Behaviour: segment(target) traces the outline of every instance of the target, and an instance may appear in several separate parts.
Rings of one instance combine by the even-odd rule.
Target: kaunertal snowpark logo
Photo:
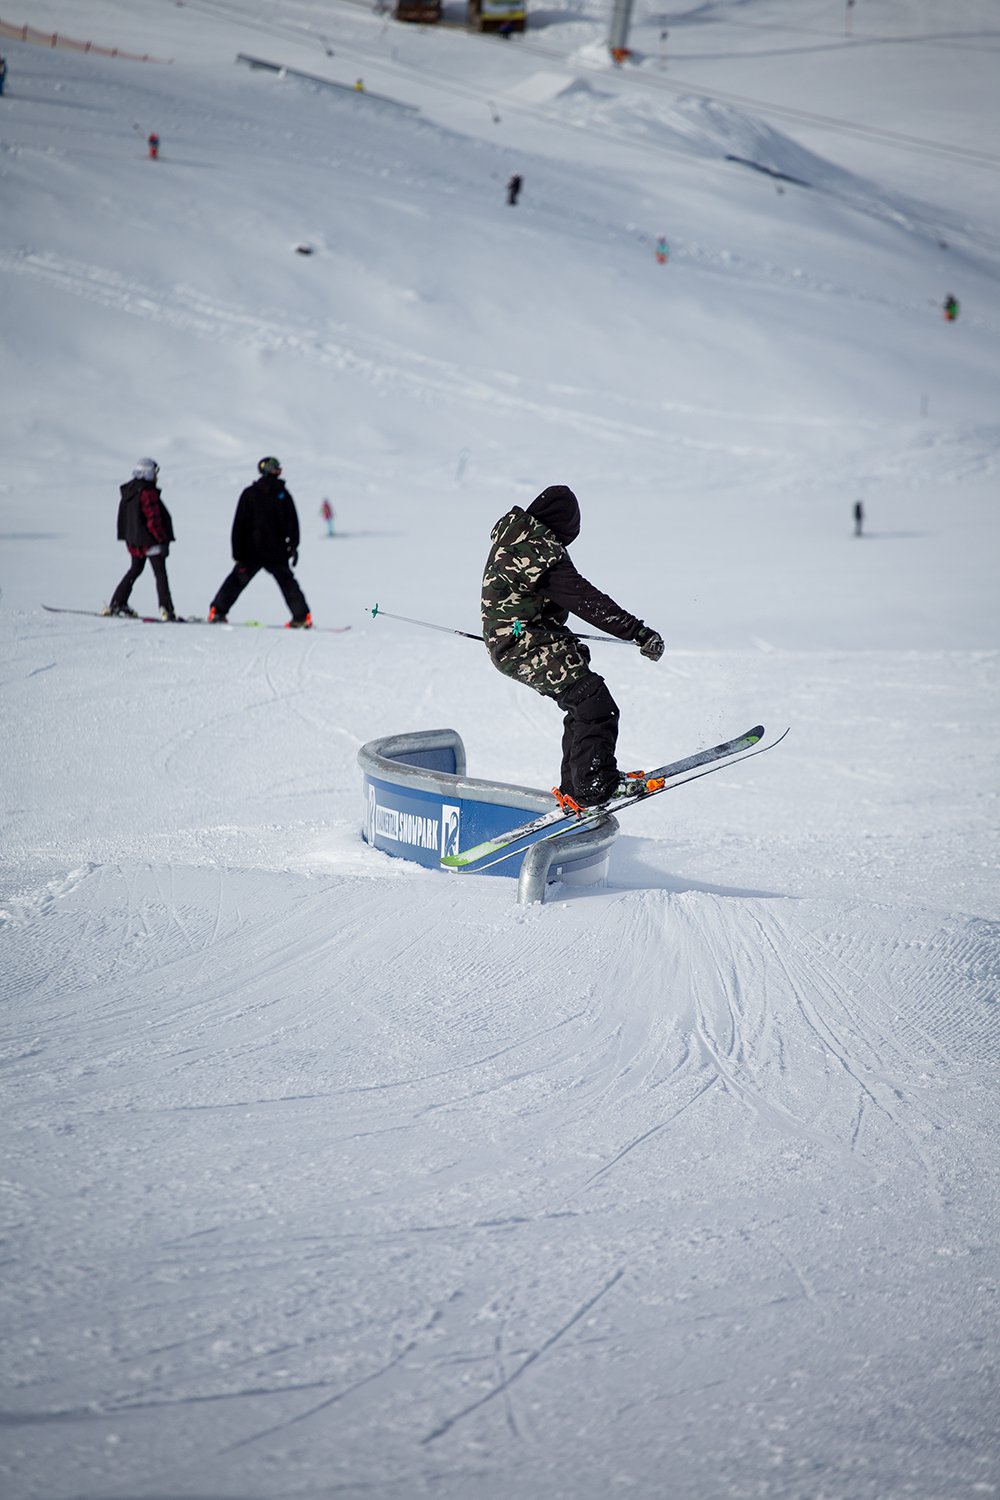
[[[432,851],[438,856],[459,851],[460,809],[457,805],[444,804],[432,814],[424,814],[385,804],[378,800],[378,787],[369,783],[366,834],[367,842],[374,846],[381,840],[407,845],[419,851]]]

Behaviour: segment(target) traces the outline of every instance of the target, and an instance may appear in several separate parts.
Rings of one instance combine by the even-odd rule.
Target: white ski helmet
[[[132,477],[143,480],[154,481],[158,474],[159,465],[151,458],[146,457],[140,459],[134,467]]]

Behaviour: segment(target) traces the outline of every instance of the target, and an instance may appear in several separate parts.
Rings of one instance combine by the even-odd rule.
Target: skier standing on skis
[[[282,478],[282,465],[276,457],[268,456],[258,462],[259,478],[242,492],[238,501],[231,533],[232,553],[235,565],[220,587],[209,609],[208,620],[214,623],[225,623],[229,609],[260,570],[267,570],[277,583],[292,614],[287,628],[310,628],[313,622],[305,597],[292,571],[297,564],[300,535],[298,518],[293,499]]]
[[[154,573],[161,618],[171,621],[176,620],[166,569],[166,558],[174,535],[171,518],[157,486],[158,466],[152,458],[142,458],[135,466],[131,479],[121,487],[117,524],[117,538],[126,543],[131,559],[130,569],[119,583],[104,614],[136,617],[136,612],[129,605],[132,587],[144,569],[148,558]]]
[[[570,613],[621,640],[634,641],[649,660],[659,661],[665,647],[661,636],[579,575],[566,550],[580,531],[580,508],[574,492],[565,485],[548,486],[525,510],[516,505],[496,523],[491,534],[492,546],[484,573],[482,593],[483,635],[493,664],[501,671],[553,699],[564,712],[560,795],[583,807],[602,802],[626,790],[626,778],[618,771],[615,755],[620,713],[603,679],[590,669],[590,651],[566,625]]]

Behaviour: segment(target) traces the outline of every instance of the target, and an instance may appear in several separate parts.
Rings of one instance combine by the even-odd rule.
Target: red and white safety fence
[[[44,32],[27,25],[17,25],[0,19],[0,37],[56,48],[62,48],[84,53],[92,53],[102,56],[138,61],[163,63],[171,60],[154,57],[148,54],[136,54],[117,48],[104,47],[90,41],[82,41],[56,33]]]

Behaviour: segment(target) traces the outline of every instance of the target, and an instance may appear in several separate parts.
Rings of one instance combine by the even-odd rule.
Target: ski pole
[[[377,602],[371,610],[373,618],[382,616],[418,626],[458,635],[469,639],[473,639],[481,642],[483,637],[477,634],[411,618],[397,615],[383,609]],[[605,635],[579,634],[577,639],[617,644],[632,644],[632,642]]]
[[[397,615],[384,610],[376,603],[371,612],[373,618],[382,615],[389,618],[427,628],[454,634],[467,638],[482,641],[482,637],[473,633]]]

